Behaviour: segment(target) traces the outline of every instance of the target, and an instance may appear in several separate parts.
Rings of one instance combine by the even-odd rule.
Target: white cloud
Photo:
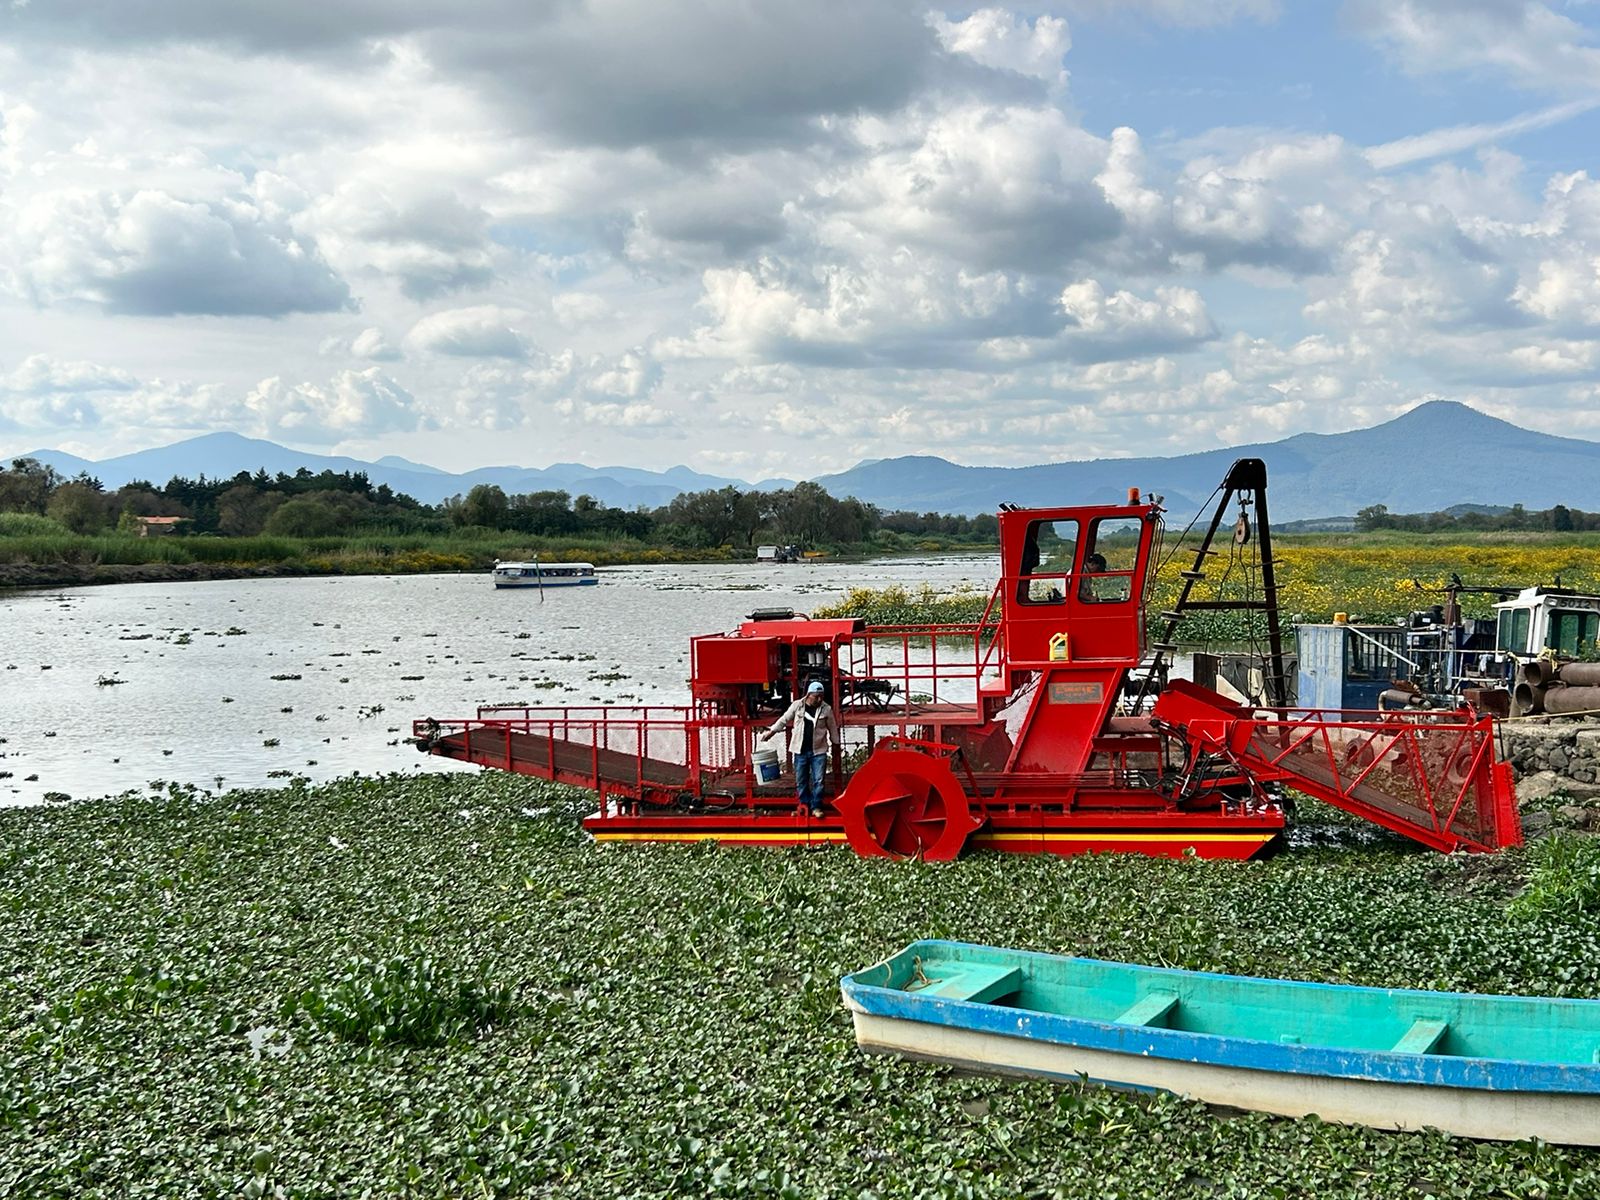
[[[602,296],[587,292],[576,291],[557,294],[551,300],[553,310],[558,321],[564,327],[570,329],[590,325],[607,320],[614,315],[610,303]]]
[[[1348,0],[1345,19],[1354,28],[1384,45],[1403,69],[1414,72],[1467,71],[1497,75],[1534,90],[1594,95],[1600,88],[1600,37],[1580,22],[1537,0]]]
[[[350,352],[359,357],[374,361],[392,361],[400,358],[401,354],[388,340],[384,332],[377,327],[368,327],[357,334],[350,344]]]
[[[494,277],[485,212],[465,203],[452,190],[410,179],[391,167],[382,183],[370,177],[347,183],[315,205],[305,221],[332,260],[348,273],[367,271],[396,279],[407,296],[423,301],[447,292],[488,285]]]
[[[960,21],[952,21],[944,14],[933,14],[930,20],[946,49],[969,57],[986,66],[1040,79],[1053,88],[1063,88],[1067,81],[1067,74],[1062,61],[1070,46],[1070,37],[1065,20],[1049,15],[1039,15],[1031,25],[1025,20],[1001,8],[983,8]]]
[[[264,435],[301,443],[330,444],[352,438],[367,438],[389,433],[414,431],[429,426],[430,420],[414,396],[375,366],[361,371],[347,370],[338,372],[326,387],[307,382],[289,383],[277,376],[263,380],[244,397],[243,406]]]
[[[450,356],[519,359],[527,357],[531,347],[530,339],[517,327],[525,322],[528,314],[491,305],[484,305],[438,312],[420,319],[406,336],[406,344],[419,351]]]
[[[1378,169],[1387,169],[1454,153],[1490,143],[1497,143],[1524,133],[1544,129],[1600,108],[1600,96],[1548,107],[1499,122],[1452,126],[1405,137],[1369,149],[1366,153],[1368,160]]]
[[[1116,351],[1128,354],[1148,353],[1154,348],[1168,349],[1200,342],[1216,336],[1217,330],[1198,291],[1181,287],[1157,288],[1154,299],[1145,299],[1123,289],[1108,294],[1097,280],[1084,280],[1067,286],[1060,295],[1060,306],[1070,323],[1067,338],[1094,348],[1094,353],[1109,356]]]
[[[88,303],[114,313],[164,316],[181,314],[279,316],[290,313],[335,311],[350,306],[349,292],[311,243],[268,215],[249,197],[237,196],[215,201],[187,200],[158,190],[139,190],[129,194],[71,190],[35,194],[11,209],[0,200],[0,219],[8,222],[5,257],[12,289],[35,303]]]

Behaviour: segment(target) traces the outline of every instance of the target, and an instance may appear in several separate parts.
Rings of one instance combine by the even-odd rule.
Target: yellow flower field
[[[1561,582],[1582,589],[1600,589],[1600,546],[1550,542],[1434,544],[1430,542],[1365,546],[1313,541],[1280,541],[1273,546],[1278,569],[1280,607],[1285,624],[1328,621],[1335,612],[1347,612],[1354,621],[1387,622],[1444,600],[1441,591],[1454,572],[1468,585],[1526,586]],[[1260,590],[1259,573],[1244,556],[1230,561],[1228,546],[1207,566],[1208,580],[1193,591],[1192,599],[1238,598]],[[1180,635],[1186,640],[1222,640],[1244,635],[1245,628],[1237,613],[1199,614],[1186,620]],[[1192,564],[1192,553],[1181,551],[1161,566],[1150,611],[1171,607],[1182,584],[1179,572]],[[1492,596],[1464,595],[1460,599],[1467,615],[1491,615]]]

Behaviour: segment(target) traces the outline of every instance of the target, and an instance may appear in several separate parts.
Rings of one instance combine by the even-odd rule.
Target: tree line
[[[1543,510],[1528,510],[1520,503],[1502,511],[1489,512],[1469,511],[1402,514],[1390,512],[1385,504],[1377,504],[1360,509],[1356,515],[1356,530],[1361,531],[1392,530],[1408,532],[1488,532],[1511,531],[1572,532],[1600,530],[1600,513],[1593,513],[1559,504]]]
[[[814,482],[762,493],[729,487],[682,494],[657,509],[625,509],[604,504],[592,496],[553,489],[512,495],[497,485],[481,484],[432,506],[370,480],[364,472],[242,472],[229,478],[175,476],[162,486],[141,479],[112,490],[85,473],[69,479],[38,460],[22,458],[0,467],[0,512],[30,513],[50,518],[75,534],[93,534],[115,529],[136,530],[139,517],[184,517],[184,533],[224,536],[332,536],[359,532],[461,534],[476,530],[523,533],[535,537],[624,539],[688,549],[749,548],[766,541],[818,546],[929,538],[991,544],[998,538],[996,517],[880,510],[853,497],[836,498]]]

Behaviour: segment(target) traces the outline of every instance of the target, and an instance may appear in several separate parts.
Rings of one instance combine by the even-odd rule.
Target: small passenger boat
[[[594,585],[598,582],[594,565],[586,562],[497,562],[492,573],[495,588],[545,588]]]
[[[844,977],[841,985],[860,1047],[990,1072],[1165,1091],[1236,1108],[1397,1130],[1435,1129],[1472,1138],[1600,1146],[1600,1001],[1369,988],[1175,970],[942,941],[920,941],[871,968]]]

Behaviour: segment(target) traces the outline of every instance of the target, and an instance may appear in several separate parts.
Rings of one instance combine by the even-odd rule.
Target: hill
[[[465,492],[478,483],[497,484],[510,494],[552,490],[591,495],[606,505],[630,509],[663,505],[680,493],[732,485],[748,489],[751,485],[732,479],[698,473],[680,465],[662,473],[625,467],[597,468],[566,462],[543,469],[513,466],[486,467],[463,473],[451,473],[390,455],[373,462],[340,456],[326,456],[290,449],[269,441],[221,432],[95,462],[55,450],[38,450],[29,455],[70,476],[85,471],[112,489],[139,478],[161,485],[173,476],[227,478],[242,471],[292,474],[302,467],[314,472],[365,472],[371,480],[430,504]],[[780,480],[766,486],[785,486]]]
[[[936,457],[910,456],[871,462],[816,481],[836,495],[852,495],[881,507],[966,513],[993,512],[1001,501],[1027,506],[1117,500],[1132,486],[1163,495],[1173,513],[1193,512],[1208,498],[1236,457],[1260,457],[1269,467],[1271,517],[1282,522],[1320,518],[1382,503],[1395,512],[1431,512],[1459,505],[1487,507],[1519,502],[1534,510],[1561,504],[1588,510],[1600,509],[1600,443],[1528,431],[1455,402],[1429,402],[1378,426],[1336,434],[1312,434],[1170,458],[1101,459],[1015,468],[961,466]]]

